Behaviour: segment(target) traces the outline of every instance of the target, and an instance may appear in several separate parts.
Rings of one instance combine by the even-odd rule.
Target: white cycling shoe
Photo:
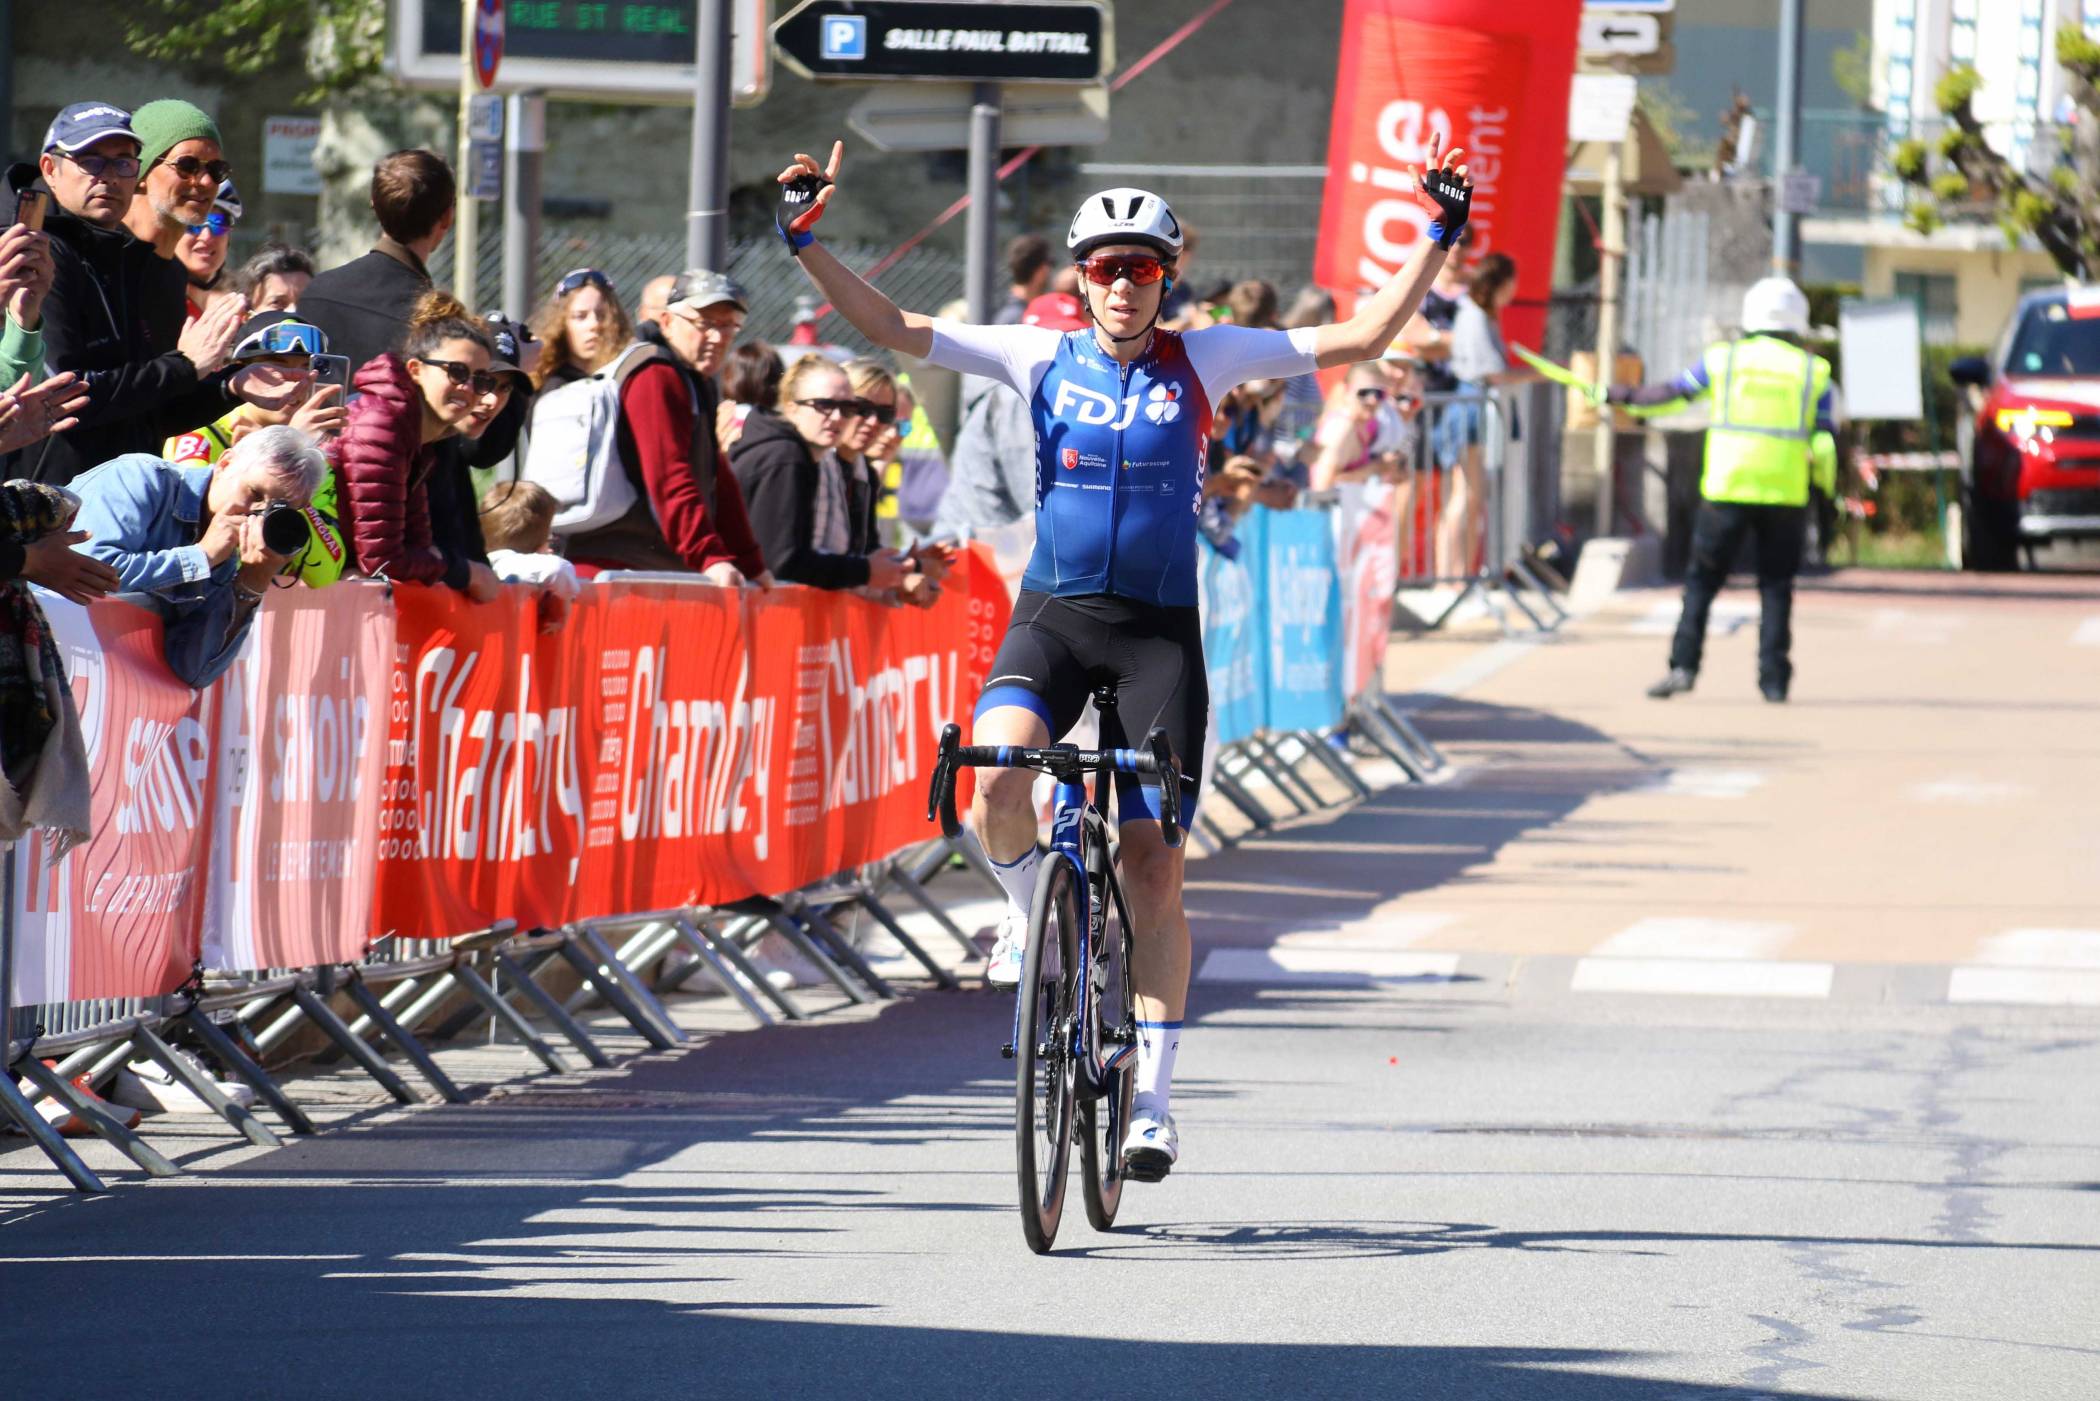
[[[1122,1147],[1122,1158],[1125,1174],[1130,1180],[1150,1183],[1164,1180],[1178,1160],[1178,1134],[1172,1115],[1167,1112],[1140,1108],[1134,1112],[1131,1127]]]
[[[987,982],[992,986],[1006,988],[1016,987],[1020,980],[1028,933],[1028,916],[1010,909],[1003,918],[996,941],[990,953],[985,975]]]

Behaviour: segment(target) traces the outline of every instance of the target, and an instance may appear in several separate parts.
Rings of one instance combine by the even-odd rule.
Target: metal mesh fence
[[[1258,278],[1275,285],[1286,306],[1296,291],[1310,282],[1319,236],[1319,219],[1326,174],[1325,166],[1227,166],[1124,164],[1082,164],[1080,173],[1096,184],[1130,184],[1162,191],[1182,222],[1197,231],[1199,246],[1190,261],[1195,283]]]
[[[564,271],[587,266],[605,272],[630,308],[647,280],[682,269],[686,248],[682,233],[619,234],[591,222],[547,222],[542,228],[537,261],[537,289],[533,307],[504,309],[516,316],[529,316]],[[753,339],[784,341],[799,315],[811,314],[822,301],[776,238],[742,240],[731,247],[728,271],[752,296],[747,328]],[[964,273],[962,257],[942,249],[923,247],[913,250],[878,279],[878,285],[903,307],[930,313],[963,294]],[[495,305],[502,282],[501,223],[481,232],[478,278],[485,310]],[[872,266],[891,249],[873,244],[829,244],[830,250],[849,266],[862,269]],[[819,326],[820,338],[860,351],[870,348],[840,317],[827,316]],[[449,241],[431,258],[430,271],[438,286],[451,284],[454,249]]]

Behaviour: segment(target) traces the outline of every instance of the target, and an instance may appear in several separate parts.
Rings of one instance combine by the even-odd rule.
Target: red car
[[[2054,541],[2100,537],[2100,286],[2031,293],[2023,298],[1992,357],[1958,359],[1949,368],[1951,379],[1984,391],[1962,472],[1961,558],[1965,569],[2002,571],[2018,568],[2023,548]]]

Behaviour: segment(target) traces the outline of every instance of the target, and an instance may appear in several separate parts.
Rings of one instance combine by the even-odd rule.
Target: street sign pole
[[[1614,380],[1618,354],[1620,289],[1627,239],[1622,171],[1627,133],[1605,149],[1602,200],[1598,327],[1596,349],[1598,379],[1607,385]],[[1593,441],[1593,465],[1597,475],[1596,534],[1603,538],[1612,534],[1616,501],[1616,468],[1615,415],[1609,405],[1600,405]]]
[[[477,90],[475,36],[478,0],[461,0],[461,43],[457,157],[454,171],[456,190],[454,237],[454,295],[472,311],[477,299],[478,249],[478,202],[470,192],[473,173],[471,106]]]
[[[1781,0],[1780,13],[1778,78],[1774,152],[1774,201],[1772,271],[1778,275],[1795,277],[1801,257],[1798,218],[1780,195],[1779,184],[1796,170],[1799,117],[1799,89],[1803,52],[1802,0]]]
[[[996,307],[997,225],[995,204],[1000,145],[1000,84],[982,82],[974,86],[968,157],[968,188],[970,197],[966,236],[966,296],[971,322],[979,324],[991,323]]]
[[[727,204],[730,90],[731,0],[699,0],[696,15],[696,61],[685,266],[726,271],[728,247]]]
[[[508,98],[505,131],[506,163],[504,183],[503,311],[520,321],[530,317],[537,278],[536,263],[542,196],[542,167],[545,144],[545,96],[518,92]]]

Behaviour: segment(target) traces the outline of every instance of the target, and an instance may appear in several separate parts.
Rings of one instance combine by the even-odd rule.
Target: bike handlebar
[[[955,808],[955,776],[961,767],[1028,768],[1050,773],[1065,781],[1075,781],[1086,773],[1125,772],[1160,779],[1162,834],[1169,848],[1181,845],[1180,807],[1183,778],[1175,762],[1164,729],[1156,727],[1148,734],[1145,749],[1082,750],[1068,745],[1033,748],[1014,746],[961,746],[959,725],[951,723],[943,728],[929,794],[928,820],[938,820],[945,837],[958,837],[962,827]]]

